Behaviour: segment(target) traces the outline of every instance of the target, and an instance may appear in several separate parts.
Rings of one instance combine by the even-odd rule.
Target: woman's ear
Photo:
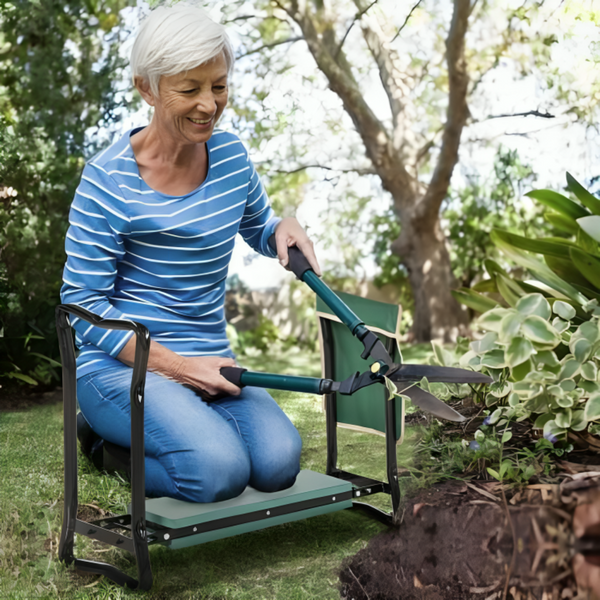
[[[138,76],[134,77],[134,84],[136,88],[142,97],[150,106],[154,106],[155,102],[155,98],[149,83],[148,79]]]

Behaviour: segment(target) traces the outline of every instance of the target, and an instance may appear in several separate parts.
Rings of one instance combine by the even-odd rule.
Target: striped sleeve
[[[247,243],[257,252],[271,258],[275,258],[277,253],[268,246],[268,239],[274,232],[281,219],[275,216],[266,192],[250,158],[247,157],[251,175],[249,183],[247,201],[239,232]]]
[[[125,253],[123,239],[130,230],[129,218],[126,213],[126,206],[119,189],[109,176],[99,168],[88,164],[85,168],[71,207],[65,245],[67,259],[63,273],[63,285],[61,289],[61,299],[63,303],[77,304],[103,318],[124,319],[123,314],[111,305],[117,271],[117,262]],[[78,334],[78,342],[90,343],[112,356],[117,356],[133,333],[129,331],[107,330],[93,326],[73,317],[71,322]]]

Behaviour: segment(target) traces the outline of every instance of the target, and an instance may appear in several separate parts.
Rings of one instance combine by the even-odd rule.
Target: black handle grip
[[[286,269],[292,271],[298,279],[303,280],[303,274],[312,269],[312,267],[300,249],[296,245],[288,248],[289,261]],[[268,240],[269,245],[273,250],[277,250],[275,239],[275,234],[272,234]]]
[[[235,385],[240,388],[244,387],[241,381],[242,374],[248,369],[236,367],[222,367],[220,370],[220,374],[227,380]]]

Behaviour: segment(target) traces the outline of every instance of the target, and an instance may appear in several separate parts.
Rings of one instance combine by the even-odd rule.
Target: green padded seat
[[[165,534],[160,532],[162,544],[174,549],[191,546],[314,516],[352,507],[352,486],[349,482],[308,470],[302,470],[291,488],[277,492],[269,493],[261,492],[249,487],[238,497],[220,502],[199,504],[186,502],[166,497],[146,500],[146,517],[150,530],[153,523],[174,530],[198,529],[199,533],[178,538],[172,533],[167,533],[168,538],[164,539]]]

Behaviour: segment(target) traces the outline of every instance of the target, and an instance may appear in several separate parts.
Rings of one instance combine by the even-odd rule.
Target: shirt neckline
[[[212,165],[211,148],[213,137],[212,135],[206,142],[206,146],[208,162],[207,174],[203,182],[195,189],[183,195],[173,195],[164,193],[153,188],[142,178],[139,169],[131,143],[131,136],[136,133],[144,129],[146,126],[132,128],[126,135],[128,151],[135,162],[138,176],[140,180],[147,189],[160,196],[172,199],[182,199],[198,193],[212,178]]]

